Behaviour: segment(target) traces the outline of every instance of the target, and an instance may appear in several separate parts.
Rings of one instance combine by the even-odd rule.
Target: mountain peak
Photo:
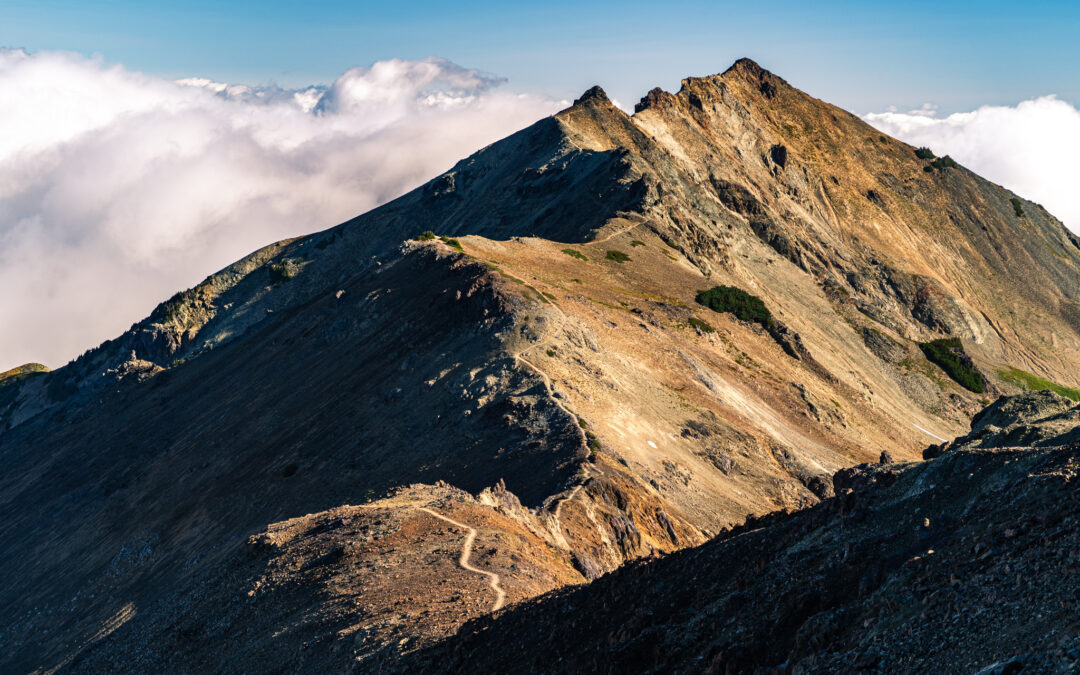
[[[721,73],[702,77],[689,77],[683,80],[679,94],[672,94],[658,87],[651,90],[635,105],[635,113],[648,109],[676,106],[679,96],[687,97],[693,106],[701,108],[703,97],[709,98],[719,95],[720,90],[715,87],[726,79],[737,77],[748,83],[768,99],[774,98],[781,87],[787,85],[786,81],[767,70],[751,59],[743,57],[737,60],[727,69]]]
[[[655,87],[646,94],[635,106],[635,113],[666,104],[670,104],[676,99],[673,95],[659,87]]]
[[[723,73],[721,77],[732,75],[740,76],[752,84],[767,98],[774,98],[781,86],[787,86],[787,82],[783,79],[761,66],[750,58],[744,58],[739,59]]]
[[[574,101],[574,106],[584,105],[592,103],[612,105],[610,99],[604,90],[598,85],[594,85],[582,94],[579,98]]]
[[[761,66],[756,62],[746,56],[735,61],[723,74],[727,74],[733,72],[739,72],[748,74],[754,77],[760,77],[773,74]]]

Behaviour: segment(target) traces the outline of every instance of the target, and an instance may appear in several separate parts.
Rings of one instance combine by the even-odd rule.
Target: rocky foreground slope
[[[702,544],[753,515],[812,506],[834,495],[834,472],[888,452],[899,461],[916,460],[933,435],[952,439],[999,393],[1047,385],[1079,397],[1080,243],[1044,210],[950,163],[925,157],[744,59],[720,76],[687,79],[676,95],[654,89],[629,116],[593,88],[567,109],[482,150],[410,194],[335,228],[265,247],[167,301],[131,329],[51,373],[32,367],[0,380],[0,578],[17,580],[0,589],[0,670],[224,670],[317,670],[354,664],[373,670],[437,642],[498,604],[489,576],[455,562],[469,548],[476,567],[497,575],[510,604],[599,577],[631,561]],[[756,297],[757,319],[706,308],[698,293],[721,285]]]
[[[797,513],[779,512],[731,530],[707,544],[654,562],[632,564],[583,587],[560,591],[466,625],[457,637],[399,663],[403,672],[423,668],[484,673],[535,672],[708,672],[719,673],[958,672],[965,673],[1076,672],[1080,667],[1080,449],[1080,406],[1047,391],[1001,399],[981,413],[970,433],[926,462],[865,464],[842,470],[833,477],[837,496]]]

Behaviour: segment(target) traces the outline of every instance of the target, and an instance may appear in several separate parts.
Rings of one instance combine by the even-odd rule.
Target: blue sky
[[[1074,103],[1080,101],[1080,39],[1080,3],[1070,2],[827,2],[568,2],[553,0],[541,3],[491,2],[203,2],[73,2],[52,0],[0,1],[0,45],[36,50],[62,49],[101,55],[109,62],[165,77],[203,76],[222,81],[294,86],[330,81],[349,67],[394,57],[409,59],[437,56],[507,77],[514,89],[570,98],[596,82],[627,105],[653,86],[675,89],[681,77],[721,71],[739,56],[749,56],[808,92],[859,113],[936,104],[944,113],[1052,94]]]

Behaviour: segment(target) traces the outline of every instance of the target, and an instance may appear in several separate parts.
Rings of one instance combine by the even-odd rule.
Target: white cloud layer
[[[71,53],[0,50],[0,301],[0,371],[31,360],[56,367],[147,315],[156,303],[264,244],[331,226],[393,198],[431,178],[471,152],[556,110],[566,103],[499,90],[500,79],[437,58],[420,61],[390,60],[346,71],[332,85],[295,90],[216,83],[206,79],[162,80]]]
[[[1076,167],[1080,152],[1080,109],[1053,96],[1045,96],[1013,106],[985,106],[971,112],[957,113],[939,119],[933,106],[906,113],[892,112],[867,114],[863,118],[875,127],[912,145],[929,147],[938,155],[948,154],[968,168],[1026,198],[1041,204],[1073,231],[1080,234],[1080,192],[1077,188],[1080,174]]]

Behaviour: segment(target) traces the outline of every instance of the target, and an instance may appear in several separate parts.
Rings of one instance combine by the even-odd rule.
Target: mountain
[[[631,562],[702,544],[753,518],[782,509],[833,509],[835,472],[882,456],[912,462],[932,440],[965,434],[972,416],[1000,394],[1050,386],[1078,398],[1080,242],[1046,211],[944,158],[928,157],[743,59],[721,75],[687,79],[676,95],[653,89],[629,116],[593,87],[569,108],[482,150],[418,189],[330,230],[265,247],[163,303],[128,331],[51,373],[30,372],[0,382],[0,501],[0,575],[19,582],[0,588],[0,669],[308,671],[393,668],[403,654],[421,653],[471,620],[513,603],[601,577]]]
[[[861,465],[839,471],[834,478],[837,496],[798,513],[780,512],[731,530],[704,545],[654,562],[632,564],[588,585],[563,590],[466,625],[456,639],[414,654],[398,665],[403,673],[427,668],[455,672],[712,672],[717,673],[956,672],[977,673],[1076,672],[1080,667],[1080,625],[1077,620],[1080,531],[1076,509],[1080,463],[1080,406],[1049,391],[999,399],[977,417],[969,434],[930,461]],[[527,652],[510,646],[529,644]]]

